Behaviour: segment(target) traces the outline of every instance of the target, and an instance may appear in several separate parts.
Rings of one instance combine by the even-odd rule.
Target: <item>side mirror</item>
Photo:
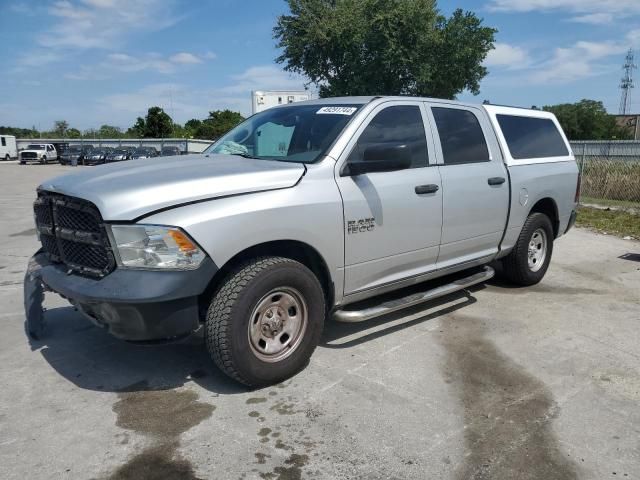
[[[410,168],[412,161],[411,151],[406,144],[383,144],[368,147],[364,152],[362,161],[354,162],[348,162],[343,172],[343,176],[354,176],[369,173],[396,171]]]

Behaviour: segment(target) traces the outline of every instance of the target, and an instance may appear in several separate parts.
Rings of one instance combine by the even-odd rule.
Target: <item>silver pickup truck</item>
[[[118,338],[138,343],[178,339],[203,328],[207,348],[216,364],[233,379],[253,387],[282,381],[304,368],[320,339],[324,322],[330,318],[345,322],[363,321],[483,282],[494,276],[493,262],[500,261],[507,279],[521,286],[539,283],[548,268],[555,240],[569,230],[575,221],[579,182],[579,171],[565,135],[552,113],[496,106],[476,106],[444,100],[402,97],[352,97],[317,100],[278,107],[256,114],[218,140],[203,154],[148,159],[103,166],[47,181],[39,187],[34,207],[41,248],[31,260],[25,280],[25,302],[29,331],[36,336],[41,329],[43,291],[55,291]]]

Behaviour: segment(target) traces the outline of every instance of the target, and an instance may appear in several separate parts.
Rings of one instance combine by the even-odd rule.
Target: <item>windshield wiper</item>
[[[237,152],[239,153],[230,153],[230,155],[239,156],[249,159],[260,159],[260,157],[258,157],[251,155],[247,153],[241,153]]]

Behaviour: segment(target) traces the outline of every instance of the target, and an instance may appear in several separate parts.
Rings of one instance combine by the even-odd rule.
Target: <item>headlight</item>
[[[205,254],[200,248],[188,235],[178,228],[152,225],[112,225],[111,230],[117,253],[119,266],[126,268],[188,270],[197,268],[205,258]]]

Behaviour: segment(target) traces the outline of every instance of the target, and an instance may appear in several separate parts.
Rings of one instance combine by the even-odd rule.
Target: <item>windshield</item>
[[[111,154],[116,155],[126,155],[128,153],[127,150],[115,150],[111,152]]]
[[[27,146],[28,151],[29,150],[43,150],[45,149],[45,145],[37,144],[31,144]]]
[[[317,105],[297,105],[270,109],[256,114],[230,131],[204,152],[211,154],[230,154],[260,159],[307,163],[311,163],[317,160],[333,142],[361,105]]]
[[[147,149],[143,148],[138,148],[140,149],[136,149],[133,153],[137,155],[146,155],[150,152]]]

